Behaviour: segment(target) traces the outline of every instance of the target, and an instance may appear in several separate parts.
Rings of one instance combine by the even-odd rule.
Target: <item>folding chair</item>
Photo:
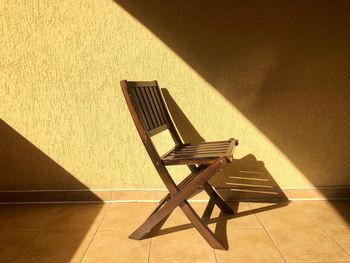
[[[129,238],[139,240],[150,236],[161,228],[174,209],[179,206],[196,229],[211,246],[216,249],[227,249],[216,237],[210,229],[205,224],[209,218],[215,205],[219,207],[223,213],[233,214],[234,212],[219,195],[213,187],[207,182],[213,175],[222,170],[225,165],[233,161],[232,153],[238,141],[232,138],[224,141],[193,143],[194,144],[183,143],[171,119],[160,90],[157,81],[144,82],[138,81],[130,81],[122,80],[120,84],[129,109],[139,134],[146,149],[158,173],[169,192],[160,202],[158,206],[141,226],[129,236]],[[160,157],[152,141],[151,137],[165,130],[168,129],[175,143],[174,147],[164,155]],[[187,199],[204,190],[210,197],[208,204],[201,218],[196,213],[187,200]],[[165,167],[169,165],[187,165],[191,172],[180,184],[176,184]]]

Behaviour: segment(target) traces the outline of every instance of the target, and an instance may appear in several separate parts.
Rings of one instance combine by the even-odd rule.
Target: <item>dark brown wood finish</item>
[[[229,158],[232,162],[232,152],[234,147],[237,142],[233,139],[229,139],[231,140],[220,142],[205,142],[197,144],[184,144],[178,145],[172,149],[172,150],[161,157],[162,161],[167,165],[172,165],[187,164],[185,165],[194,164],[202,164],[213,163],[217,158],[224,157]]]
[[[207,182],[212,176],[218,172],[228,163],[232,162],[232,153],[235,147],[238,143],[235,139],[231,139],[224,141],[193,143],[192,145],[188,143],[184,144],[174,125],[170,116],[158,85],[157,81],[130,81],[122,80],[120,84],[129,109],[137,130],[146,149],[158,173],[169,192],[160,202],[158,206],[140,227],[131,234],[129,238],[136,239],[140,239],[148,237],[160,229],[175,208],[179,206],[197,230],[213,248],[220,249],[228,249],[215,236],[203,221],[208,221],[212,210],[215,204],[225,213],[233,213],[233,211],[225,202],[211,185]],[[160,157],[151,139],[151,137],[167,129],[168,129],[176,145],[164,155]],[[211,197],[202,219],[196,213],[186,199],[204,190]],[[171,177],[165,165],[178,165],[180,164],[188,166],[191,172],[178,186]]]

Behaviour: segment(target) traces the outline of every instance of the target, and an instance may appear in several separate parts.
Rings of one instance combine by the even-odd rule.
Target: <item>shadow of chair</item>
[[[209,181],[218,191],[224,200],[232,201],[232,206],[236,213],[233,215],[228,215],[221,212],[218,217],[211,218],[206,222],[209,224],[216,224],[215,229],[215,234],[219,237],[221,242],[228,247],[227,234],[227,222],[237,218],[278,208],[289,205],[289,202],[287,197],[268,171],[262,161],[258,161],[252,153],[240,159],[234,159],[233,163],[224,169]],[[162,88],[162,92],[172,118],[179,133],[185,142],[201,142],[205,141],[186,116],[179,106],[172,97],[166,88]],[[243,212],[238,212],[238,207],[239,203],[236,201],[263,202],[267,202],[270,204],[260,208],[251,209]],[[162,229],[155,235],[162,235],[191,228],[193,224],[186,224]]]

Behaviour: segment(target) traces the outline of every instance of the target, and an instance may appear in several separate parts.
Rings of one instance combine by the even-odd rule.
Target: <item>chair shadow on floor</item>
[[[215,224],[215,234],[226,247],[228,247],[227,230],[227,222],[242,217],[287,206],[289,203],[288,199],[266,168],[262,161],[258,161],[252,153],[240,159],[234,159],[233,163],[227,166],[219,173],[210,180],[210,182],[224,199],[228,202],[235,212],[232,216],[220,212],[219,216],[211,218],[207,221],[207,225]],[[163,87],[162,92],[172,118],[181,136],[185,143],[190,142],[200,142],[205,141],[203,137],[198,132],[172,97],[167,89]],[[154,236],[159,236],[192,228],[191,223],[165,228],[158,231]],[[239,201],[252,202],[268,202],[262,207],[256,208],[245,211],[238,211]]]

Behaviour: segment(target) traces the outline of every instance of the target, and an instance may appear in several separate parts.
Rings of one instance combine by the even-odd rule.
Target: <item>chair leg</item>
[[[172,214],[170,213],[154,226],[151,230],[145,237],[150,237],[152,236],[160,230],[170,216]]]
[[[182,203],[188,198],[209,179],[223,167],[227,164],[227,160],[224,158],[222,158],[217,161],[209,166],[198,174],[197,177],[192,180],[187,184],[178,192],[173,195],[161,208],[159,206],[156,210],[140,227],[129,236],[132,239],[141,239],[147,236],[152,230],[154,228],[178,206]],[[187,215],[195,218],[190,211]],[[198,224],[198,220],[194,219],[194,224]],[[202,229],[204,227],[198,226]],[[188,210],[189,210],[188,208],[184,208]]]
[[[202,216],[202,219],[204,223],[207,223],[208,222],[210,218],[215,205],[215,201],[213,197],[210,197],[209,201]]]
[[[205,225],[197,214],[187,201],[184,201],[180,206],[182,210],[197,230],[208,243],[215,249],[227,250],[227,246],[226,248],[217,238],[214,234],[208,227],[209,226]]]
[[[225,202],[211,185],[207,182],[204,185],[204,190],[206,191],[210,198],[214,200],[216,205],[221,209],[221,211],[227,214],[234,214],[234,212],[232,208]]]

